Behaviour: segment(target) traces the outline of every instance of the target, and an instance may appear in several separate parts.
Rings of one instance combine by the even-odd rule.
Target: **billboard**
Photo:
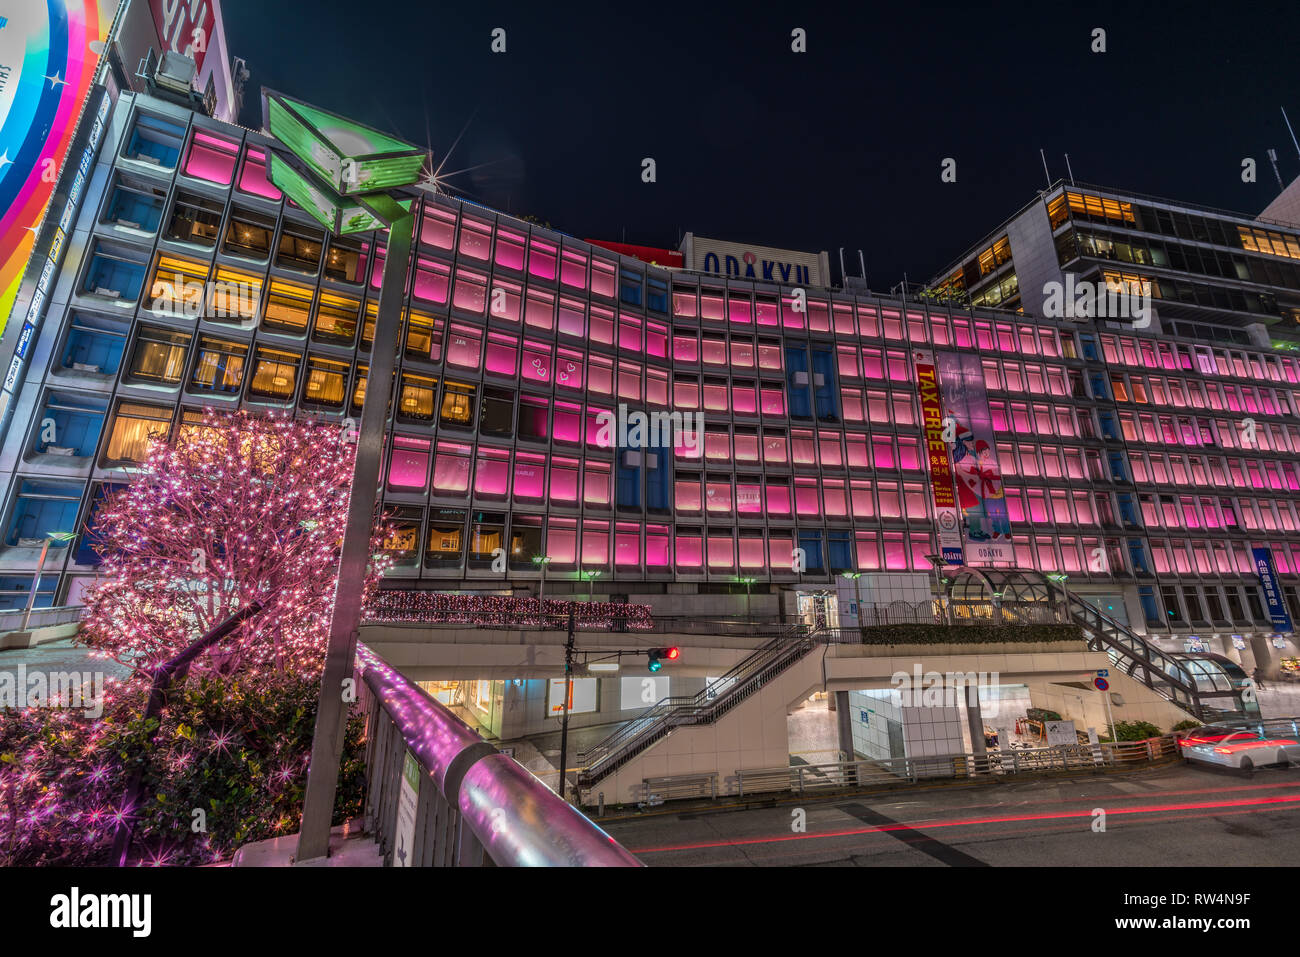
[[[634,258],[653,265],[672,268],[681,268],[684,263],[684,255],[679,251],[655,247],[592,239],[584,239],[585,242]]]
[[[993,427],[979,355],[971,353],[935,353],[945,417],[951,417],[953,440],[950,453],[957,493],[957,505],[962,515],[966,544],[966,563],[1014,562],[1014,552],[1004,488],[997,459]]]
[[[6,12],[0,15],[0,293],[0,332],[13,307],[21,280],[73,138],[117,5],[117,0],[50,0],[6,5]]]
[[[945,562],[954,565],[962,564],[963,558],[956,497],[954,493],[953,474],[949,449],[944,440],[943,403],[940,395],[938,375],[931,352],[918,350],[913,353],[919,393],[928,469],[931,478],[932,498],[938,532],[939,550]]]
[[[816,253],[753,245],[748,245],[696,236],[688,231],[681,244],[685,268],[718,276],[789,285],[823,287],[828,285],[830,277],[828,254],[824,251]]]
[[[1270,547],[1252,547],[1253,563],[1263,589],[1266,607],[1272,624],[1276,631],[1286,633],[1293,631],[1293,624],[1278,581]]]
[[[197,67],[196,76],[201,74],[206,55],[213,38],[216,19],[215,0],[150,0],[150,6],[156,29],[164,50],[182,53],[194,59]]]

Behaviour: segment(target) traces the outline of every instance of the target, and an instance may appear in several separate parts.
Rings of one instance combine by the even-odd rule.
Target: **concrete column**
[[[844,755],[846,760],[853,760],[855,757],[852,736],[852,722],[848,691],[835,691],[828,702],[836,717],[838,733],[839,749]]]
[[[1268,638],[1253,636],[1248,640],[1254,661],[1253,665],[1246,669],[1249,675],[1256,666],[1260,669],[1266,681],[1276,676],[1276,667],[1273,660],[1272,650]]]
[[[984,724],[981,712],[978,689],[977,685],[967,685],[965,689],[966,695],[966,705],[968,725],[970,732],[973,752],[977,757],[987,755],[987,750],[984,735]]]

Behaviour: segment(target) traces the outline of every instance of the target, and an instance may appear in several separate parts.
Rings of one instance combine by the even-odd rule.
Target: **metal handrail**
[[[417,809],[410,859],[417,862],[479,863],[483,855],[500,866],[641,866],[640,862],[616,841],[520,765],[483,740],[439,702],[387,664],[365,645],[358,645],[358,666],[370,698],[371,736],[387,745],[381,752],[373,740],[367,751],[368,806],[383,850],[393,850],[396,833],[397,808],[406,753],[417,761],[422,774],[418,808],[424,808],[423,825]],[[438,846],[439,832],[447,838]]]

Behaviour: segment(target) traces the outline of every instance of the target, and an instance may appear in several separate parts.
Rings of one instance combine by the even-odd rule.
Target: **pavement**
[[[974,786],[924,788],[819,800],[791,798],[762,808],[681,813],[660,810],[636,818],[600,821],[604,829],[649,866],[859,866],[884,867],[1083,866],[1300,866],[1300,767],[1259,769],[1252,777],[1221,769],[1178,764],[1140,772]]]

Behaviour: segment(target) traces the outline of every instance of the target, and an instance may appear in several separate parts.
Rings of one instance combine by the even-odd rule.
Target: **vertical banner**
[[[963,564],[963,557],[956,499],[953,490],[953,474],[948,447],[944,440],[943,409],[937,372],[932,354],[927,351],[915,350],[913,356],[919,392],[927,462],[931,479],[932,497],[936,519],[939,549],[945,562],[955,565]]]
[[[957,504],[964,520],[967,564],[974,564],[976,559],[985,562],[1015,562],[1004,488],[997,459],[993,428],[979,355],[967,353],[935,353],[945,416],[952,417],[953,435],[951,457],[956,484]]]
[[[1253,562],[1264,592],[1266,606],[1273,626],[1276,631],[1285,633],[1293,631],[1293,624],[1282,593],[1278,583],[1270,549],[1266,547],[1260,548],[1252,548]]]

